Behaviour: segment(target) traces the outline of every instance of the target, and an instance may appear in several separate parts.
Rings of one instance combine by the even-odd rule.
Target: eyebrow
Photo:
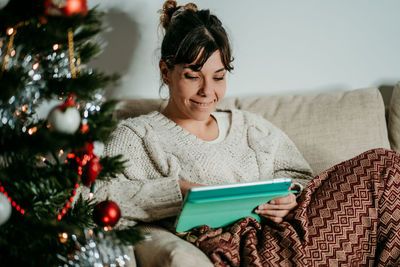
[[[185,66],[182,68],[187,69],[191,69],[193,71],[200,71],[198,70],[199,66],[197,65],[188,65],[190,66]],[[224,66],[223,68],[216,70],[215,73],[217,73],[221,72],[225,70]]]

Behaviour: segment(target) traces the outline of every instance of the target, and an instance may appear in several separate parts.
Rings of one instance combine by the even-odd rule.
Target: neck
[[[169,119],[173,121],[178,125],[192,134],[203,140],[208,141],[214,140],[218,137],[219,133],[218,125],[214,117],[210,114],[206,120],[197,120],[189,118],[182,116],[173,116],[173,114],[169,113],[167,109],[165,109],[160,113]]]

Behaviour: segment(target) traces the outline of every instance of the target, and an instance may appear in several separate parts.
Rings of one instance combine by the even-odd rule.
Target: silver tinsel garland
[[[85,231],[86,237],[86,244],[82,245],[77,239],[76,235],[71,236],[72,240],[75,242],[77,249],[73,256],[66,257],[61,255],[57,255],[58,258],[66,264],[59,266],[61,267],[67,267],[71,266],[78,267],[113,267],[132,266],[129,263],[133,254],[133,246],[122,245],[113,233],[109,232],[104,233],[102,232],[95,234],[91,230]]]

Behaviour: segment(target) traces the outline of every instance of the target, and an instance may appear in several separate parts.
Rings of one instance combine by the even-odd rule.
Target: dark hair
[[[200,58],[197,63],[193,68],[195,70],[200,70],[209,57],[216,51],[219,50],[221,54],[221,59],[225,69],[229,71],[233,70],[231,63],[233,61],[231,49],[228,37],[226,32],[222,25],[221,21],[214,15],[210,14],[210,10],[197,10],[197,6],[192,3],[182,6],[177,6],[176,1],[168,1],[164,2],[163,9],[159,11],[161,14],[160,23],[165,30],[165,34],[161,48],[161,58],[166,64],[169,69],[173,69],[174,65],[185,63],[191,63],[195,61],[201,52]]]

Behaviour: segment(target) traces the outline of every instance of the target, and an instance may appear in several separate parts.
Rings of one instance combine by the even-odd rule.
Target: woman
[[[107,155],[123,154],[129,163],[124,175],[98,188],[97,197],[113,192],[113,198],[122,209],[124,224],[136,221],[154,221],[176,216],[187,190],[194,186],[231,183],[270,179],[276,177],[292,177],[296,187],[306,186],[297,203],[296,198],[293,194],[273,200],[257,207],[256,212],[267,219],[263,226],[248,218],[239,221],[230,228],[218,229],[199,228],[191,233],[199,236],[196,244],[218,265],[253,265],[257,266],[276,265],[338,265],[343,263],[353,265],[398,264],[400,252],[399,221],[400,193],[400,156],[394,152],[383,150],[372,150],[328,170],[313,179],[310,168],[293,143],[283,132],[259,116],[239,110],[216,110],[217,103],[224,97],[226,86],[226,73],[233,69],[231,51],[227,35],[220,21],[207,10],[198,10],[194,3],[179,7],[175,1],[165,1],[160,22],[166,31],[161,48],[160,70],[163,82],[169,87],[170,98],[164,110],[122,121],[105,148]],[[215,248],[224,243],[225,255]],[[363,158],[363,173],[358,167]],[[349,175],[354,183],[346,180]],[[389,211],[397,211],[395,217]],[[386,215],[383,220],[378,215]]]

